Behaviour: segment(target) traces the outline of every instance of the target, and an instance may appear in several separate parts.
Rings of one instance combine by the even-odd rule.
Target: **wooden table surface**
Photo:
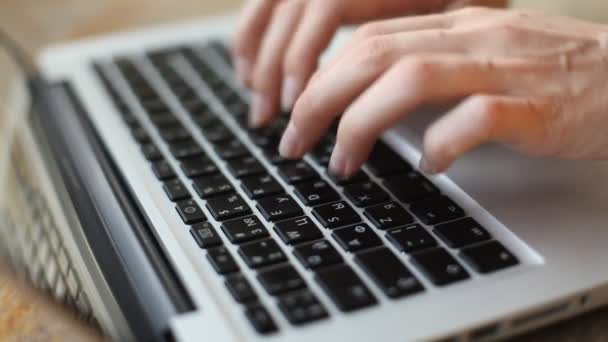
[[[125,29],[136,26],[147,25],[198,16],[209,15],[227,10],[236,9],[241,0],[2,0],[0,15],[0,26],[16,37],[33,54],[46,44],[74,39],[86,36]],[[95,330],[79,321],[73,313],[54,303],[43,294],[31,289],[0,263],[0,341],[97,341],[103,339]],[[518,338],[527,341],[608,341],[608,308],[590,313],[562,323],[557,324]],[[566,8],[575,2],[568,0],[516,0],[520,4],[531,4],[538,7]],[[595,3],[600,4],[600,0],[584,0]],[[592,19],[597,13],[588,16]]]

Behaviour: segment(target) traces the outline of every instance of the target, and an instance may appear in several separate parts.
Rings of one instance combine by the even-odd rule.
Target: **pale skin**
[[[528,11],[470,7],[446,11],[455,2],[422,0],[251,0],[246,6],[235,42],[234,53],[239,77],[253,92],[251,126],[259,126],[271,122],[281,107],[293,108],[291,119],[280,145],[280,153],[287,158],[300,158],[314,147],[335,119],[339,119],[337,139],[330,163],[332,172],[345,175],[354,174],[366,160],[375,142],[386,130],[405,119],[411,112],[424,105],[442,103],[457,104],[428,128],[425,134],[420,168],[427,173],[444,172],[462,155],[480,145],[491,142],[500,143],[528,155],[577,159],[608,159],[608,26]],[[326,64],[317,70],[318,58],[340,25],[367,22],[358,28],[351,41]],[[436,14],[407,15],[432,12]]]

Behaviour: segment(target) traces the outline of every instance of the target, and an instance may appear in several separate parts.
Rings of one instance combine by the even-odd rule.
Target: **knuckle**
[[[368,23],[360,26],[355,32],[353,38],[355,40],[361,41],[375,36],[381,35],[384,33],[383,32],[379,24],[375,23]]]
[[[410,56],[401,60],[397,67],[397,71],[401,78],[405,80],[408,85],[419,86],[430,81],[434,78],[435,68],[435,64],[420,56]]]
[[[375,68],[381,65],[386,65],[392,58],[394,50],[391,40],[387,37],[376,36],[365,39],[358,45],[356,58],[357,58],[360,65],[364,67],[373,67]]]
[[[490,134],[496,130],[499,126],[502,118],[502,115],[505,111],[505,106],[503,102],[487,95],[477,95],[470,98],[468,104],[472,110],[473,118],[484,132],[488,132]]]

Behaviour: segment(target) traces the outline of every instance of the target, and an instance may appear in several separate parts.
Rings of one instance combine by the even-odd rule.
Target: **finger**
[[[507,92],[512,85],[511,78],[503,75],[516,73],[518,65],[509,61],[496,61],[491,63],[457,55],[427,55],[406,57],[388,71],[350,106],[341,119],[338,130],[336,146],[331,158],[330,167],[335,173],[348,175],[355,172],[367,158],[371,148],[380,135],[400,121],[417,108],[426,104],[447,103],[473,94],[482,93],[494,94]]]
[[[272,120],[279,111],[279,102],[282,74],[282,61],[290,41],[295,31],[302,13],[305,7],[305,0],[290,0],[283,2],[275,7],[272,19],[262,41],[253,72],[252,79],[252,97],[250,119],[250,123],[252,127],[258,127]]]
[[[501,96],[476,95],[470,97],[436,122],[427,130],[424,140],[424,150],[420,165],[421,170],[428,173],[436,173],[445,171],[456,160],[467,152],[482,144],[489,142],[499,142],[522,149],[531,153],[544,148],[545,140],[545,119],[552,110],[548,103],[536,102],[526,98]]]
[[[249,84],[252,67],[255,60],[260,43],[272,14],[273,8],[281,1],[277,0],[251,0],[247,1],[240,18],[233,44],[233,55],[237,76],[242,83]]]
[[[298,28],[288,48],[283,65],[285,77],[282,83],[282,96],[281,101],[283,109],[291,109],[314,71],[317,67],[319,57],[328,45],[341,23],[341,13],[345,10],[340,7],[343,2],[334,0],[309,0],[305,12]]]
[[[422,51],[431,53],[454,52],[459,51],[466,43],[468,36],[454,33],[448,35],[439,30],[429,30],[427,31],[409,32],[376,37],[361,43],[355,52],[345,57],[331,69],[321,75],[307,86],[305,91],[298,100],[292,114],[291,121],[294,127],[288,132],[299,133],[297,138],[284,139],[280,146],[280,152],[287,158],[299,158],[315,144],[335,118],[383,73],[404,55],[418,53]],[[384,102],[385,94],[375,100]],[[289,141],[298,141],[298,146],[293,146]],[[387,94],[394,94],[396,89],[403,89],[399,86]]]

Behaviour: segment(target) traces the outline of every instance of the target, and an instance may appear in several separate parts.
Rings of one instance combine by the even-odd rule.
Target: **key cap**
[[[207,257],[209,261],[212,265],[215,270],[218,274],[226,274],[236,272],[240,269],[229,251],[223,246],[212,248],[207,250]]]
[[[237,141],[233,133],[222,123],[218,121],[215,125],[210,125],[202,127],[201,128],[203,131],[205,138],[210,142],[214,144],[222,144],[226,143],[227,144],[232,141]]]
[[[410,170],[411,166],[400,156],[382,141],[378,141],[371,152],[367,163],[366,164],[367,169],[377,176],[381,177],[397,173],[406,172]]]
[[[241,179],[242,184],[241,185],[246,194],[252,199],[257,199],[281,193],[283,192],[283,188],[271,175],[265,174],[258,175],[247,177]]]
[[[319,240],[317,241],[297,246],[294,248],[294,254],[299,261],[308,269],[317,269],[342,262],[342,258],[333,246],[327,240]]]
[[[331,172],[328,172],[328,175],[333,182],[337,184],[342,186],[351,184],[359,182],[363,182],[369,180],[369,177],[364,171],[360,170],[358,172],[353,175],[349,176],[343,176],[337,175]]]
[[[255,304],[257,305],[248,306],[245,311],[245,315],[256,331],[261,334],[268,334],[276,332],[278,329],[275,324],[267,310],[259,304]]]
[[[222,221],[241,216],[250,215],[251,210],[245,201],[238,194],[233,193],[229,194],[223,195],[207,199],[207,207],[216,221]]]
[[[304,281],[295,269],[289,265],[284,265],[260,271],[258,274],[257,278],[267,292],[272,295],[276,295],[282,293],[299,289],[305,287],[306,285]]]
[[[190,198],[191,197],[189,191],[185,187],[181,181],[177,179],[173,179],[165,182],[164,183],[163,187],[166,193],[170,200],[174,202],[177,201]]]
[[[269,149],[264,151],[264,154],[266,158],[271,164],[276,165],[281,165],[290,163],[294,162],[290,160],[285,158],[280,155],[277,149]]]
[[[164,127],[159,129],[159,133],[164,141],[168,143],[179,141],[187,140],[191,139],[190,133],[181,125],[176,125],[174,126]]]
[[[192,157],[197,156],[203,154],[202,148],[193,140],[188,140],[184,141],[175,142],[170,144],[170,148],[171,152],[175,158],[180,159]]]
[[[460,218],[464,216],[464,212],[461,208],[448,198],[444,196],[437,196],[413,203],[410,207],[410,209],[420,220],[426,224],[431,225]]]
[[[408,224],[414,221],[412,216],[400,205],[396,202],[391,202],[383,204],[377,205],[365,209],[364,213],[377,228],[382,229],[387,229]]]
[[[164,127],[177,124],[179,123],[179,121],[173,114],[169,113],[159,113],[161,114],[150,115],[149,117],[151,121],[157,128]]]
[[[270,239],[263,240],[252,242],[242,245],[239,249],[239,253],[250,268],[258,268],[283,262],[287,260],[283,252],[274,240]]]
[[[342,311],[349,312],[376,304],[377,302],[374,296],[364,284],[356,273],[348,266],[344,264],[341,264],[336,266],[318,271],[316,274],[315,279],[324,290],[337,307]]]
[[[335,228],[360,222],[361,218],[353,208],[343,201],[322,205],[314,208],[313,211],[314,216],[319,220],[324,227],[329,228]]]
[[[309,217],[304,216],[281,221],[275,224],[274,229],[283,241],[285,243],[291,245],[314,240],[322,238],[322,234]]]
[[[409,203],[435,195],[439,193],[438,189],[434,185],[418,172],[411,171],[407,173],[390,176],[384,182],[385,187],[395,195],[401,202]]]
[[[265,173],[265,169],[262,165],[254,156],[249,156],[239,159],[235,159],[228,162],[228,169],[233,176],[237,178],[241,178],[243,177]]]
[[[131,128],[131,132],[133,136],[133,137],[138,143],[143,144],[149,143],[151,140],[147,132],[143,127],[139,126],[136,126]]]
[[[206,132],[210,130],[208,129],[221,123],[220,119],[213,113],[208,111],[192,114],[192,117],[196,125],[204,131]]]
[[[324,141],[320,142],[317,146],[312,153],[312,157],[316,162],[322,166],[327,167],[331,158],[332,153],[334,148],[334,142],[330,139],[324,139]]]
[[[383,292],[390,298],[398,298],[422,292],[424,288],[418,280],[402,262],[386,247],[363,252],[356,255],[355,260],[360,266],[372,279]]]
[[[245,303],[252,302],[257,300],[257,295],[247,279],[241,274],[235,274],[226,277],[225,285],[235,300],[240,303]]]
[[[435,226],[434,231],[449,247],[456,248],[460,248],[464,246],[473,244],[491,239],[491,235],[481,225],[471,218],[466,218]]]
[[[468,272],[443,248],[436,248],[418,253],[412,254],[412,260],[415,266],[431,280],[436,285],[443,286],[469,278]]]
[[[345,187],[344,192],[348,199],[352,201],[355,206],[360,207],[365,207],[389,201],[390,199],[389,195],[375,183],[371,181],[367,181],[365,182],[352,184]]]
[[[268,232],[260,220],[255,216],[252,215],[223,222],[221,227],[224,232],[231,242],[236,244],[249,241],[268,236]]]
[[[274,222],[292,217],[302,215],[302,210],[300,207],[290,195],[283,194],[262,198],[258,200],[257,207],[267,221]]]
[[[222,240],[209,222],[201,222],[203,223],[198,223],[192,226],[190,230],[191,234],[199,246],[201,248],[205,249],[217,246],[222,244]]]
[[[236,158],[245,157],[250,154],[247,148],[241,143],[237,140],[232,140],[230,141],[221,143],[216,145],[216,151],[220,157],[225,160],[228,160]]]
[[[281,295],[279,298],[278,304],[279,308],[283,313],[291,324],[295,325],[299,325],[322,319],[328,317],[326,310],[310,290],[306,289],[299,291]]]
[[[160,161],[153,162],[152,165],[152,169],[156,177],[160,180],[166,180],[171,179],[176,177],[176,175],[173,169],[170,165],[166,160],[158,160]]]
[[[358,224],[351,226],[337,229],[332,232],[332,236],[340,245],[345,251],[353,252],[371,248],[382,245],[382,241],[380,239],[367,224]]]
[[[322,180],[314,180],[316,181],[307,182],[296,184],[294,186],[296,190],[295,192],[298,197],[305,205],[309,206],[313,206],[317,205],[336,201],[340,199],[339,195],[328,183]]]
[[[215,175],[201,177],[193,179],[193,186],[198,195],[203,199],[207,199],[211,197],[233,192],[233,188],[231,183],[221,174],[213,174]]]
[[[194,200],[185,200],[176,203],[176,209],[181,217],[185,224],[191,224],[199,222],[206,220],[206,216],[198,205]]]
[[[461,251],[462,257],[477,271],[484,274],[492,272],[516,265],[519,263],[518,259],[500,243],[496,241],[485,242],[485,243],[465,248]]]
[[[191,158],[181,160],[181,167],[187,177],[191,178],[201,176],[206,176],[214,174],[218,172],[218,169],[214,162],[205,156],[199,156]]]
[[[141,149],[143,154],[146,159],[150,161],[156,161],[162,159],[162,155],[160,151],[154,143],[148,143],[143,145],[142,144]]]
[[[408,253],[418,252],[419,251],[437,246],[436,240],[421,226],[417,224],[413,224],[408,226],[396,228],[387,231],[387,239],[401,251]]]
[[[290,184],[293,184],[306,181],[311,180],[318,178],[318,174],[309,164],[304,161],[300,161],[295,163],[290,163],[279,165],[279,174],[284,181]]]

